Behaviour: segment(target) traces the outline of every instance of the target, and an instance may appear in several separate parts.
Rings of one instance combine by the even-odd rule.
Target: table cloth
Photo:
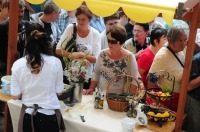
[[[82,116],[84,116],[86,122],[82,122],[81,118],[74,118],[70,115],[69,111],[64,110],[63,103],[61,103],[61,111],[64,121],[66,127],[66,131],[64,132],[123,132],[123,129],[121,124],[121,120],[126,117],[126,112],[116,112],[109,109],[106,101],[104,101],[104,105],[103,109],[94,109],[94,96],[90,95],[86,96],[87,95],[83,95],[83,98],[81,103],[77,103],[74,107],[68,108],[66,109],[75,109],[80,111]],[[154,122],[148,122],[148,125],[144,126],[142,126],[136,125],[136,128],[132,130],[135,132],[142,130],[144,131],[142,132],[156,131],[169,132],[173,130],[175,123],[173,122],[169,122],[165,123],[162,127],[160,127]],[[9,100],[8,103],[9,108],[12,120],[14,132],[17,132],[18,127],[18,123],[20,111],[22,104],[21,105],[21,100]]]

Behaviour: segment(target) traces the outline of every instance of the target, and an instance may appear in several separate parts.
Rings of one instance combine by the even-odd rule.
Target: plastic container
[[[133,128],[135,128],[136,121],[135,120],[131,118],[125,117],[124,119],[123,117],[121,124],[122,122],[123,132],[132,132],[133,130]]]
[[[147,116],[142,112],[140,112],[137,114],[136,121],[139,125],[147,125],[148,121],[147,120]]]
[[[4,75],[1,79],[2,83],[1,85],[2,89],[2,93],[6,95],[10,95],[10,88],[11,80],[11,76],[9,75],[5,76]]]

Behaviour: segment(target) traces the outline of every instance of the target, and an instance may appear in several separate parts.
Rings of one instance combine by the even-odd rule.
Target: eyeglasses
[[[117,40],[113,40],[107,39],[108,41],[108,43],[113,44],[118,44],[118,41]]]

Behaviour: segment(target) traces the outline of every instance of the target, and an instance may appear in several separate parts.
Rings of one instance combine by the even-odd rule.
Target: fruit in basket
[[[163,118],[169,117],[169,112],[165,111],[167,112],[161,113],[159,113],[155,114],[155,117],[165,117]]]
[[[172,88],[166,87],[168,86],[163,86],[162,89],[163,92],[166,93],[171,93],[172,92]]]
[[[158,121],[158,118],[154,117],[154,121]]]
[[[151,90],[149,93],[153,95],[155,94],[154,90]]]
[[[170,116],[169,112],[165,111],[167,112],[164,112],[164,116],[166,117]]]
[[[151,116],[155,116],[155,113],[153,111],[150,111],[146,113]]]
[[[166,94],[166,96],[170,96],[170,93],[168,92],[164,94]]]

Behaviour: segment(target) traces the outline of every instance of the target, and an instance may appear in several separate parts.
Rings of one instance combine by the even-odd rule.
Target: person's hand
[[[92,95],[94,91],[93,89],[88,89],[86,90],[85,90],[81,93],[84,95]]]
[[[69,59],[72,54],[72,59],[79,59],[83,58],[86,54],[83,52],[73,52],[70,56],[69,54]]]
[[[86,66],[90,66],[90,62],[86,59],[84,59],[83,65]]]

